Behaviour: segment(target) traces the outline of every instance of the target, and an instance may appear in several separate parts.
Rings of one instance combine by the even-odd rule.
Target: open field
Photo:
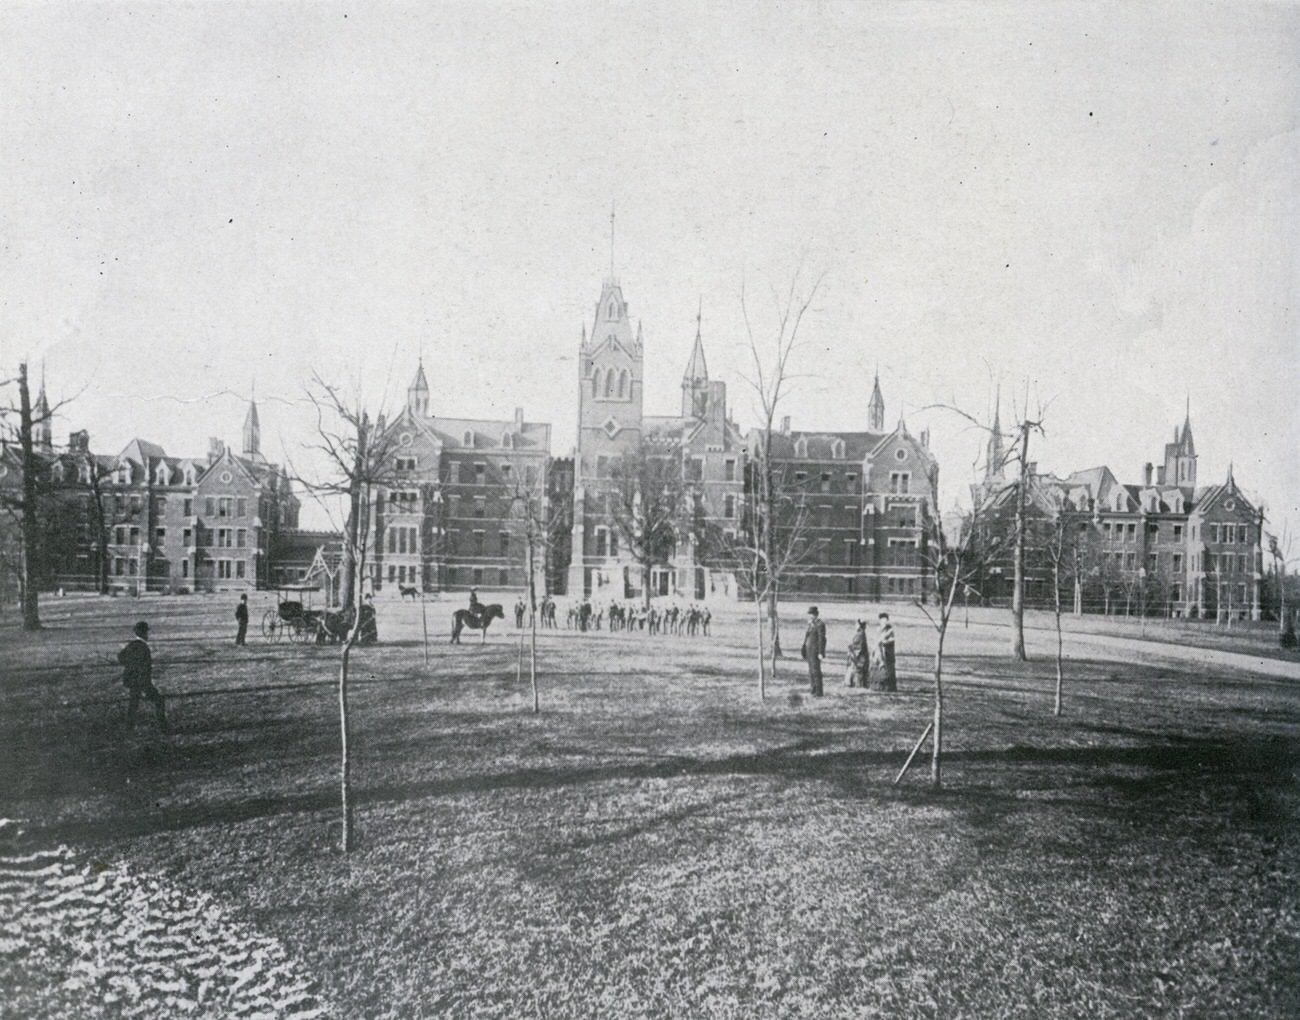
[[[162,1012],[229,1015],[652,1017],[1291,1017],[1300,1014],[1300,667],[1277,658],[1073,633],[1065,718],[1050,717],[1050,633],[1032,631],[1028,665],[1005,659],[1006,630],[980,617],[951,631],[945,790],[929,791],[922,766],[896,788],[890,781],[929,716],[929,633],[913,610],[899,619],[900,693],[884,696],[838,686],[852,609],[831,609],[827,698],[804,697],[798,660],[759,703],[748,616],[719,609],[712,639],[553,631],[541,639],[542,715],[531,715],[526,683],[516,684],[512,627],[448,647],[448,604],[430,604],[431,662],[425,666],[419,605],[380,604],[381,647],[357,651],[353,704],[360,849],[347,859],[337,852],[335,649],[263,643],[233,648],[229,599],[59,600],[45,604],[46,633],[24,636],[9,615],[0,626],[0,815],[27,821],[0,875],[0,911],[28,911],[18,936],[0,940],[0,1011],[11,1016],[158,1015]],[[152,620],[157,672],[176,734],[162,739],[145,711],[133,737],[123,737],[124,694],[111,659],[138,614]],[[178,964],[151,986],[144,964],[160,936],[131,933],[170,932],[168,951],[203,963],[207,987]],[[60,915],[59,897],[25,894],[22,876],[50,863],[46,884],[75,894],[76,917]],[[797,649],[801,604],[790,609],[786,649]],[[270,598],[255,596],[254,622]]]

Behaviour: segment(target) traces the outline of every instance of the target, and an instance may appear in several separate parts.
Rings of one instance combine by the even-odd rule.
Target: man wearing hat
[[[237,633],[235,641],[236,645],[240,646],[245,645],[245,641],[249,618],[247,599],[247,594],[241,594],[240,601],[235,610],[235,618],[237,622]]]
[[[164,699],[153,683],[151,650],[148,642],[149,628],[147,622],[141,621],[134,625],[134,637],[118,653],[117,660],[123,667],[122,681],[129,693],[127,720],[128,731],[134,727],[136,711],[142,697],[152,702],[161,733],[168,734],[169,730],[165,714]]]
[[[802,646],[801,653],[808,666],[811,695],[819,697],[823,695],[823,685],[821,663],[826,651],[827,641],[825,624],[820,620],[818,608],[812,605],[808,610],[808,623]]]

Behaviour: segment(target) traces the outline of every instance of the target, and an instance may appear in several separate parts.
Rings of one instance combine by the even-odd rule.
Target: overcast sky
[[[824,272],[787,410],[800,428],[861,429],[877,363],[890,419],[933,428],[945,508],[962,495],[983,438],[927,404],[952,400],[983,415],[994,387],[1048,403],[1039,467],[1061,472],[1105,462],[1130,482],[1163,451],[1190,400],[1202,482],[1222,480],[1231,460],[1239,483],[1300,532],[1300,373],[1297,356],[1300,9],[1290,4],[567,4],[79,6],[0,6],[0,363],[44,359],[52,397],[83,391],[55,429],[88,428],[98,449],[115,452],[138,434],[179,455],[202,455],[209,434],[235,442],[255,378],[267,453],[311,465],[299,448],[312,422],[300,399],[311,369],[396,406],[423,350],[437,412],[552,421],[556,453],[572,448],[577,414],[576,347],[610,265],[609,210],[617,202],[615,268],[647,341],[646,411],[673,412],[700,301],[710,373],[726,380],[738,422],[752,424],[739,293],[747,282],[756,329],[771,328],[770,288]]]

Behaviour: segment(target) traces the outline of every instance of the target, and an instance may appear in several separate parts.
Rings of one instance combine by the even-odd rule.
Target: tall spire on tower
[[[683,394],[682,405],[682,414],[704,417],[706,413],[708,400],[708,380],[707,367],[702,338],[702,297],[697,312],[697,330],[691,354],[683,376],[682,385]]]
[[[422,353],[418,362],[416,375],[407,390],[407,407],[414,415],[427,416],[429,404],[429,388],[423,367]]]
[[[32,432],[34,444],[41,450],[48,453],[52,448],[52,425],[49,405],[46,393],[45,374],[45,362],[42,358],[40,387],[37,398],[32,408],[33,416]]]
[[[615,280],[615,202],[611,198],[610,229],[610,280]]]
[[[884,429],[884,415],[885,407],[882,393],[880,388],[878,370],[877,366],[874,379],[873,388],[868,408],[869,418],[869,428],[873,431],[881,433]]]
[[[255,381],[250,384],[250,398],[243,426],[243,447],[242,452],[245,457],[256,458],[260,456],[260,424],[255,399]]]
[[[1005,452],[1003,444],[1003,436],[1000,424],[1000,382],[996,390],[995,403],[995,413],[992,427],[987,444],[985,474],[985,484],[1002,480],[1004,476],[1005,458]]]

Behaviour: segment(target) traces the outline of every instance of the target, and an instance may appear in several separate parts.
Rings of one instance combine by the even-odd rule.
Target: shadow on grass
[[[1088,807],[1132,812],[1136,818],[1163,816],[1178,809],[1179,793],[1212,791],[1233,796],[1246,806],[1248,820],[1268,822],[1278,813],[1260,788],[1291,784],[1300,754],[1295,742],[1278,738],[1233,745],[1210,741],[1186,740],[1126,747],[1027,747],[947,752],[943,758],[950,775],[960,769],[960,782],[935,792],[921,782],[894,788],[889,781],[906,756],[903,750],[825,750],[826,738],[808,738],[766,750],[714,758],[680,756],[623,764],[599,764],[565,768],[529,768],[405,782],[360,785],[353,791],[358,805],[387,804],[515,790],[540,791],[604,783],[699,778],[762,777],[792,784],[827,783],[837,796],[888,802],[919,803],[973,813],[984,820],[1029,807],[1016,791],[1091,788],[1102,795]],[[188,804],[128,817],[69,820],[48,827],[57,839],[95,841],[243,822],[280,815],[329,811],[337,807],[338,791],[332,787],[306,793],[272,794],[231,801]],[[1068,782],[1053,781],[1034,770],[1068,769]]]

